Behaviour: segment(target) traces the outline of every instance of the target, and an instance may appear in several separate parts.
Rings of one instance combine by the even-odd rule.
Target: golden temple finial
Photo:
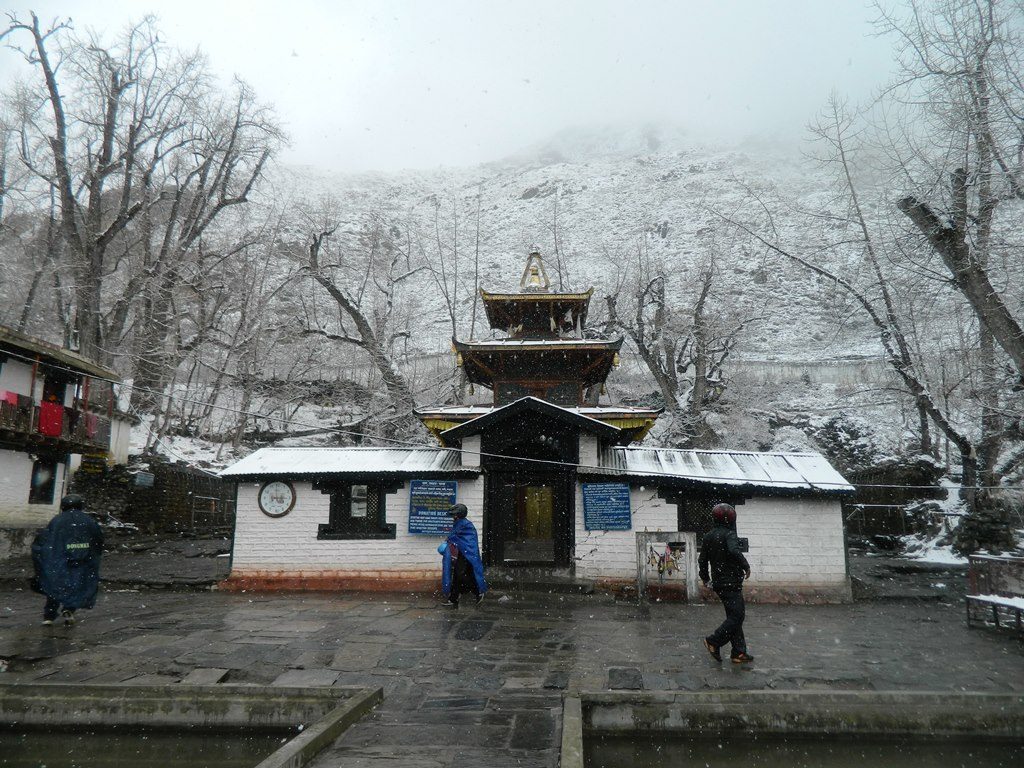
[[[550,292],[550,283],[539,252],[534,251],[529,254],[520,284],[521,289],[525,292]]]

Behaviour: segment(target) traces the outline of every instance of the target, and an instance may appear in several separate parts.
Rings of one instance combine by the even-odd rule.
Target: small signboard
[[[421,480],[411,480],[410,485],[409,534],[415,534],[437,536],[445,536],[451,531],[453,519],[446,514],[456,501],[457,481]]]
[[[97,474],[105,472],[107,468],[107,458],[106,454],[84,454],[81,460],[80,469],[84,472]]]
[[[584,513],[585,530],[632,530],[631,516],[629,485],[624,483],[582,483]]]

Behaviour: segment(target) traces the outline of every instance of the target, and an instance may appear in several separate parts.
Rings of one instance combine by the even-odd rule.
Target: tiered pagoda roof
[[[534,397],[612,425],[620,429],[626,442],[642,439],[662,410],[598,405],[598,395],[613,367],[617,364],[623,338],[584,338],[583,333],[593,288],[583,292],[556,292],[552,290],[540,253],[529,254],[517,294],[480,291],[491,330],[506,335],[481,341],[451,341],[468,382],[491,389],[494,395],[492,406],[442,407],[418,410],[418,414],[435,436],[525,397]]]

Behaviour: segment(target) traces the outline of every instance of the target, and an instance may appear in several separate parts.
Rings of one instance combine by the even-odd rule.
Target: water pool
[[[164,768],[253,768],[291,737],[295,732],[274,733],[265,731],[246,733],[240,731],[195,733],[119,729],[106,731],[91,729],[87,731],[0,731],[0,766],[7,768],[121,768],[144,766],[160,766]]]
[[[921,737],[891,738],[868,737],[816,738],[765,736],[750,737],[690,738],[661,734],[639,733],[631,735],[589,735],[584,738],[584,765],[588,768],[624,768],[645,765],[698,766],[702,768],[834,768],[926,768],[1017,768],[1024,764],[1024,741],[986,741]]]

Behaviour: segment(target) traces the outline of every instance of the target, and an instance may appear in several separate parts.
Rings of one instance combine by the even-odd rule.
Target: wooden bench
[[[969,559],[968,581],[969,587],[966,597],[967,619],[968,626],[982,626],[1014,632],[1024,637],[1024,558],[1004,557],[985,555],[971,555]]]

